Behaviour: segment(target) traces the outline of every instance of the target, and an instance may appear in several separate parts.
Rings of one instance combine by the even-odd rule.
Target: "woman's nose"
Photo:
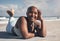
[[[34,13],[32,13],[33,18],[34,17]]]

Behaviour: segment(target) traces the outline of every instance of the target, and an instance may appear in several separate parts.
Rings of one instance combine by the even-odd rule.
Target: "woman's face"
[[[31,10],[28,10],[27,16],[29,20],[29,21],[33,21],[37,20],[38,14],[38,12],[36,8],[32,8]]]

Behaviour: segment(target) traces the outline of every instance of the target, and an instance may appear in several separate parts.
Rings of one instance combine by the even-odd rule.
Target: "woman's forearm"
[[[41,20],[41,34],[44,38],[46,35],[46,29],[45,25],[44,20]]]

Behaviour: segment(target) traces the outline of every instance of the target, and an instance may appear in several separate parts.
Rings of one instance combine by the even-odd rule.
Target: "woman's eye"
[[[33,12],[31,11],[28,13],[33,14],[31,13],[36,14],[37,14],[37,12]]]
[[[34,12],[34,14],[37,14],[37,12]]]
[[[37,14],[36,11],[35,14]]]

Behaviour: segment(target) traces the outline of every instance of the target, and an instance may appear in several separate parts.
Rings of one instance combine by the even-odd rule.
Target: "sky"
[[[15,12],[14,16],[26,16],[26,12],[28,7],[31,6],[36,6],[41,12],[43,17],[44,16],[60,16],[60,0],[0,0],[0,16],[9,16],[6,12],[7,10],[11,10],[12,8],[16,11]]]

